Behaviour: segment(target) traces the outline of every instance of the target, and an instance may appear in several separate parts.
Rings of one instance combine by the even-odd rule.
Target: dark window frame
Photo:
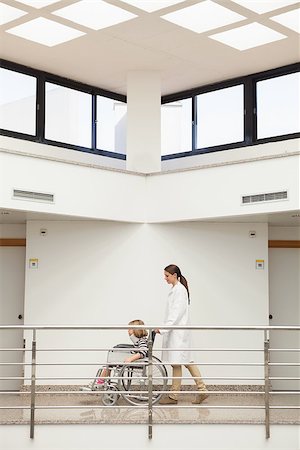
[[[300,63],[293,64],[265,71],[210,84],[173,94],[167,95],[162,97],[162,104],[182,100],[188,98],[192,98],[192,106],[193,110],[192,127],[193,144],[192,151],[184,151],[180,153],[165,155],[161,157],[162,161],[166,160],[198,155],[257,145],[269,142],[273,142],[298,138],[300,137],[300,133],[294,133],[270,137],[261,139],[257,139],[256,95],[256,85],[258,81],[274,78],[293,73],[300,72]],[[221,145],[202,148],[196,148],[197,136],[197,96],[204,93],[212,92],[230,87],[236,86],[244,84],[244,141],[235,143],[230,143]]]
[[[36,108],[36,135],[34,136],[3,129],[0,129],[0,135],[27,140],[44,144],[93,154],[125,160],[127,155],[123,154],[99,149],[96,148],[96,99],[97,95],[127,103],[126,96],[112,92],[83,83],[46,72],[38,70],[2,59],[0,61],[0,67],[6,69],[17,72],[36,77],[37,81]],[[45,86],[46,82],[52,83],[57,85],[75,90],[92,95],[92,121],[91,123],[92,147],[84,147],[48,139],[45,138]]]
[[[257,74],[253,77],[253,81],[255,85],[254,90],[254,107],[255,121],[255,125],[254,136],[257,143],[263,143],[275,141],[279,141],[285,139],[291,139],[295,137],[300,137],[300,133],[295,133],[270,137],[263,138],[257,139],[257,89],[256,87],[258,82],[268,80],[279,77],[295,73],[300,72],[300,62],[290,66],[286,66],[287,70],[282,73],[277,74],[275,71],[270,71],[264,72]],[[299,67],[296,71],[294,66]]]
[[[197,155],[256,145],[265,143],[300,138],[300,133],[293,133],[285,135],[257,139],[256,92],[256,83],[260,81],[294,73],[300,71],[300,63],[295,63],[286,66],[210,84],[168,95],[162,97],[161,104],[192,98],[192,150],[180,153],[164,155],[160,159],[165,160]],[[0,68],[6,69],[35,77],[37,81],[36,106],[36,135],[30,135],[3,129],[0,129],[0,135],[31,141],[103,156],[126,160],[126,154],[97,149],[96,144],[97,95],[126,103],[128,97],[77,81],[66,78],[9,61],[0,58]],[[197,139],[197,113],[196,96],[202,94],[235,86],[244,84],[244,141],[197,149],[196,145]],[[45,139],[45,85],[46,81],[55,84],[92,95],[92,121],[91,126],[92,144],[90,148]]]

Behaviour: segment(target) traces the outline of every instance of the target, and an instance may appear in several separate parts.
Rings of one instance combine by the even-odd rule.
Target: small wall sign
[[[264,268],[264,260],[260,259],[257,259],[256,262],[256,269],[259,270],[263,270]]]
[[[38,267],[38,258],[30,258],[29,261],[29,268],[32,269],[37,269]]]

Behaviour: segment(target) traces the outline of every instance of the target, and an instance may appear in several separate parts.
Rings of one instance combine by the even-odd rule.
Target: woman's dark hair
[[[176,273],[177,275],[177,277],[186,289],[188,294],[188,302],[190,305],[190,297],[189,292],[188,283],[185,277],[183,276],[179,267],[173,264],[171,264],[164,268],[164,270],[167,272],[173,275]]]

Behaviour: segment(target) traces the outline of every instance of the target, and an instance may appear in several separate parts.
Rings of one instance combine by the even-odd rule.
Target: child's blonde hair
[[[133,334],[138,338],[144,337],[148,335],[148,334],[147,330],[143,329],[133,329]],[[129,322],[128,325],[145,325],[143,321],[138,319],[137,319]]]

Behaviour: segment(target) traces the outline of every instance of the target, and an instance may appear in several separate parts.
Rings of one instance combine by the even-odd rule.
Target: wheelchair
[[[150,365],[147,357],[128,364],[121,362],[129,356],[132,356],[133,352],[134,346],[129,344],[119,344],[107,353],[107,364],[99,368],[95,377],[90,385],[89,390],[96,391],[102,391],[101,399],[104,406],[111,406],[115,405],[120,397],[124,399],[129,403],[136,406],[149,403],[149,394],[148,390],[149,380],[149,369]],[[152,404],[158,403],[163,394],[159,391],[165,391],[167,387],[167,372],[166,368],[159,359],[153,356],[152,359]],[[105,368],[110,374],[104,378],[104,382],[101,386],[97,382]]]

